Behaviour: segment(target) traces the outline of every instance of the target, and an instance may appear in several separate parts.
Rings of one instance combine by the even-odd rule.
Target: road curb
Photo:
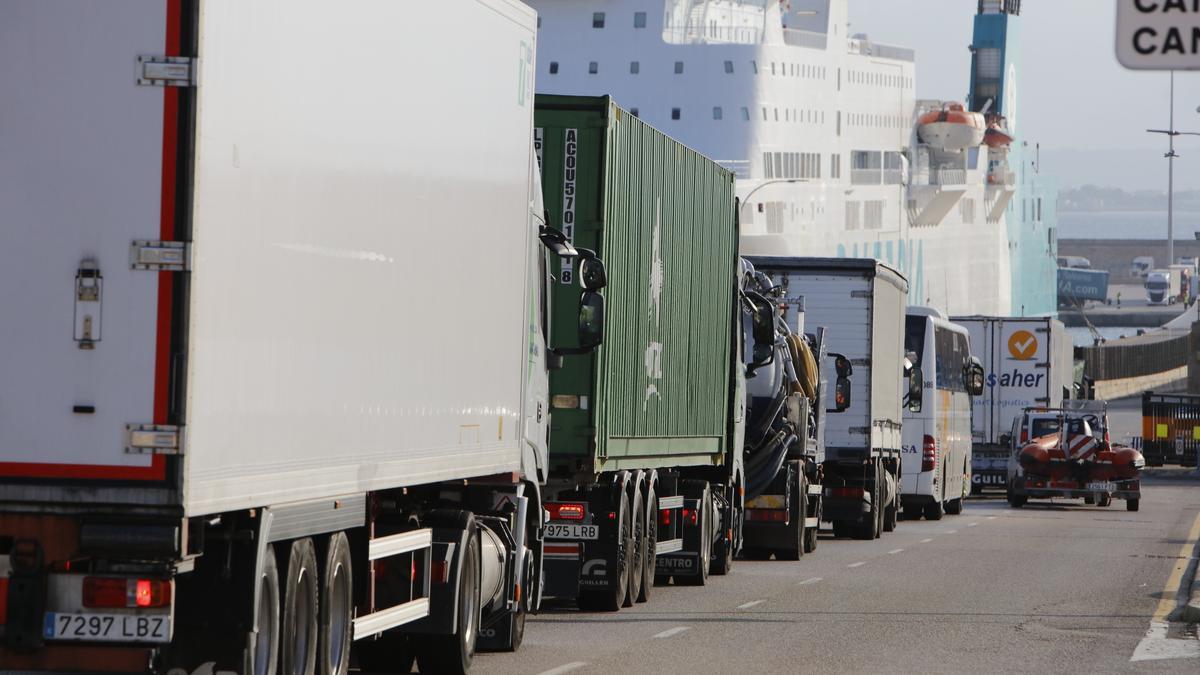
[[[1200,541],[1193,549],[1181,589],[1187,588],[1186,604],[1181,603],[1169,620],[1187,623],[1200,623],[1200,579],[1197,574],[1197,569],[1200,565]]]

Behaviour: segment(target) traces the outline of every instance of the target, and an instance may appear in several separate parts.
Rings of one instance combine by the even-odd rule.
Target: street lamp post
[[[756,186],[742,198],[740,207],[744,209],[749,202],[750,197],[758,191],[765,187],[775,184],[779,184],[786,183],[791,184],[807,182],[808,181],[805,179],[792,178],[794,179],[774,179],[765,181]]]
[[[1175,129],[1174,124],[1174,71],[1170,71],[1170,80],[1169,126],[1168,130],[1148,129],[1147,132],[1165,134],[1169,139],[1169,150],[1164,156],[1168,161],[1168,198],[1167,267],[1175,263],[1173,229],[1173,162],[1179,156],[1176,152],[1174,147],[1175,137],[1182,135],[1200,136],[1198,132],[1182,132]]]

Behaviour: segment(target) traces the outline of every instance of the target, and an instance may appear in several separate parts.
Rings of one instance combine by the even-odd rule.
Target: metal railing
[[[930,184],[943,186],[958,185],[964,185],[966,182],[966,169],[948,169],[942,168],[930,171]]]
[[[670,44],[720,43],[729,44],[759,44],[762,40],[762,28],[708,26],[701,24],[689,24],[671,25],[664,28],[662,35],[664,41]]]
[[[827,34],[797,29],[784,29],[784,40],[787,45],[824,50],[827,47],[828,39]]]
[[[1184,336],[1157,341],[1124,345],[1116,344],[1105,344],[1094,346],[1077,348],[1085,362],[1084,374],[1097,381],[1122,379],[1152,375],[1187,366],[1189,335]]]
[[[988,174],[988,185],[1001,185],[1011,187],[1016,185],[1016,173],[1009,171],[993,171]]]
[[[885,169],[883,172],[883,183],[887,185],[899,185],[903,183],[903,171],[900,169]]]
[[[866,40],[858,39],[850,39],[849,48],[850,53],[880,58],[911,62],[915,62],[915,49],[875,43]]]

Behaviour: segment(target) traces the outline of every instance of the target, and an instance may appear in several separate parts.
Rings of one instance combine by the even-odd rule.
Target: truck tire
[[[1136,512],[1139,510],[1140,502],[1140,498],[1130,498],[1126,500],[1126,507],[1127,511],[1132,512]]]
[[[1015,508],[1021,508],[1027,503],[1028,495],[1018,494],[1010,486],[1005,494],[1010,507]]]
[[[840,520],[836,520],[831,523],[835,538],[851,538],[854,533],[853,523],[849,521]]]
[[[946,514],[953,515],[960,515],[963,511],[964,503],[962,497],[951,500],[946,504],[945,509]]]
[[[580,610],[589,611],[616,612],[622,607],[627,594],[631,566],[629,559],[631,545],[632,529],[630,518],[630,506],[627,493],[621,489],[618,509],[617,542],[613,557],[609,559],[610,579],[613,583],[608,588],[600,590],[581,590],[577,600]]]
[[[255,587],[257,610],[256,624],[258,629],[249,643],[249,647],[246,651],[244,672],[253,675],[277,675],[280,637],[280,581],[275,551],[273,545],[267,544],[262,562],[262,569]]]
[[[804,539],[804,547],[806,553],[812,553],[817,549],[819,538],[819,524],[823,515],[821,511],[821,497],[815,500],[813,517],[817,519],[818,526],[811,528],[805,530]]]
[[[321,576],[319,603],[319,626],[317,671],[321,675],[347,675],[350,663],[350,652],[353,629],[353,587],[351,554],[347,537],[343,532],[336,532],[328,537],[320,570]]]
[[[900,507],[898,494],[890,503],[886,509],[884,515],[883,531],[887,532],[894,532],[898,524]]]
[[[1100,507],[1106,507],[1110,506],[1112,500],[1111,496],[1106,493],[1097,496],[1096,500],[1096,504]]]
[[[693,493],[697,485],[704,485],[699,499],[700,505],[697,523],[700,534],[700,545],[697,574],[687,576],[676,576],[675,580],[677,585],[696,586],[706,586],[710,571],[710,564],[712,547],[711,518],[713,514],[713,503],[710,485],[703,481],[688,481],[693,483]]]
[[[481,545],[473,516],[468,518],[466,546],[461,557],[457,593],[457,625],[453,635],[422,635],[417,642],[417,662],[421,673],[444,673],[452,675],[462,675],[469,671],[474,655],[479,626],[480,604]]]
[[[736,486],[730,492],[727,526],[723,529],[718,540],[714,542],[710,574],[720,576],[728,575],[731,571],[733,564],[735,543],[733,538],[738,529],[737,524],[740,513],[733,496],[737,494]],[[720,514],[713,513],[721,522],[726,522],[725,518]]]
[[[926,519],[930,521],[936,521],[941,520],[947,511],[941,501],[934,499],[936,500],[923,506],[923,513]]]
[[[798,561],[803,557],[804,549],[805,529],[804,525],[807,513],[807,499],[806,494],[807,484],[803,474],[797,471],[790,487],[791,498],[789,502],[790,516],[796,524],[796,531],[793,537],[790,533],[785,535],[787,548],[781,548],[776,551],[776,559],[783,561]]]
[[[280,666],[283,675],[314,675],[316,667],[318,624],[319,580],[315,549],[311,538],[294,540],[289,547],[288,563],[285,572],[284,601],[282,613],[281,652]]]
[[[881,512],[881,491],[878,472],[876,472],[871,494],[871,503],[870,512],[864,516],[855,529],[855,538],[861,540],[873,540],[879,537],[882,523]]]
[[[635,487],[630,519],[633,539],[630,551],[630,569],[626,595],[622,607],[630,607],[634,605],[641,593],[641,588],[645,573],[646,551],[646,511],[644,507],[644,499],[640,490]]]
[[[648,601],[651,595],[651,591],[656,582],[656,548],[658,540],[657,528],[659,515],[658,502],[654,486],[650,486],[646,500],[646,554],[644,558],[643,575],[641,587],[637,602],[643,603]]]

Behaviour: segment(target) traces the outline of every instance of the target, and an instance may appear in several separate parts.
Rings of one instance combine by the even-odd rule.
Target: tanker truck
[[[10,670],[196,671],[346,673],[353,654],[363,669],[407,672],[415,655],[423,671],[463,672],[477,648],[515,650],[540,599],[549,367],[559,358],[544,344],[548,256],[602,277],[600,263],[544,224],[532,139],[535,14],[521,3],[503,0],[408,4],[124,0],[96,3],[15,0],[4,5],[5,36],[0,81],[5,97],[5,148],[0,157],[0,312],[5,316],[0,385],[0,668]],[[266,74],[251,65],[283,55],[288,65]],[[445,50],[448,33],[473,45],[469,51]],[[439,53],[435,71],[411,67]],[[412,90],[439,105],[412,105]]]

